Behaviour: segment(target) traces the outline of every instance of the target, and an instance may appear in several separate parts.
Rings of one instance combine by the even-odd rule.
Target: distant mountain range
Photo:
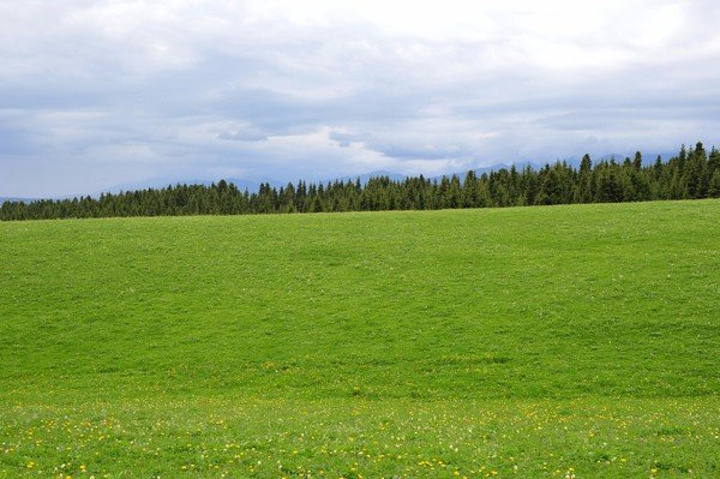
[[[27,203],[39,200],[36,198],[26,198],[6,197],[0,197],[0,204],[1,204],[7,201],[14,202],[23,202]]]
[[[102,193],[110,193],[117,194],[122,192],[139,190],[164,188],[170,185],[183,184],[197,184],[208,185],[218,182],[222,177],[215,180],[197,179],[170,180],[161,178],[155,178],[145,181],[117,185],[101,192],[91,193],[90,196],[98,198]],[[383,170],[379,170],[359,175],[353,175],[317,181],[308,180],[307,183],[326,183],[337,181],[356,181],[359,177],[361,184],[366,184],[370,179],[385,176],[394,181],[403,181],[408,175]],[[238,178],[224,178],[228,183],[232,183],[241,190],[247,190],[252,193],[258,191],[260,183],[268,183],[271,187],[278,188],[286,186],[288,182],[269,178],[253,180]],[[504,168],[509,169],[513,164],[520,171],[528,165],[535,169],[541,169],[546,163],[541,164],[529,162],[518,162],[511,164],[499,163],[494,165],[473,170],[477,176]],[[626,155],[614,154],[609,154],[598,158],[594,158],[592,162],[607,161],[613,158],[619,162],[623,161]],[[451,176],[456,173],[462,182],[468,172],[466,171],[426,177],[427,179],[440,181],[443,176]],[[14,198],[0,197],[0,204],[5,201],[22,201],[26,203],[39,200],[38,198]],[[578,167],[583,157],[571,157],[563,160],[571,166]],[[643,155],[643,163],[652,164],[659,154]],[[660,154],[665,160],[677,154]],[[72,198],[76,196],[87,196],[87,193],[82,195],[70,195],[62,198]]]

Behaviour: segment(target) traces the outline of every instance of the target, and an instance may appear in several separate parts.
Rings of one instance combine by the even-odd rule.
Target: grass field
[[[720,477],[720,201],[710,201],[419,212],[88,220],[0,223],[0,477],[108,478],[243,477],[415,478],[426,477],[607,478]]]

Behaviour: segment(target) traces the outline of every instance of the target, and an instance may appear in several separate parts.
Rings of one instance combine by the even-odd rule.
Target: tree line
[[[640,152],[621,161],[610,159],[593,163],[589,155],[585,155],[577,168],[563,161],[537,169],[527,166],[519,170],[514,166],[478,175],[472,170],[462,177],[455,175],[435,180],[426,179],[422,175],[395,181],[386,176],[372,178],[363,185],[360,180],[320,183],[292,182],[278,189],[267,183],[261,184],[257,192],[242,191],[224,180],[208,185],[171,185],[165,188],[143,190],[59,200],[41,200],[28,203],[5,201],[0,208],[0,221],[16,220],[145,216],[257,214],[474,208],[585,203],[629,202],[658,200],[720,198],[720,152],[714,148],[708,153],[700,142],[693,148],[682,147],[678,155],[664,162],[661,157],[646,165]]]

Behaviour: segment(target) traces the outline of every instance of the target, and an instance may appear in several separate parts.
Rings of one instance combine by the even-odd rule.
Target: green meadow
[[[470,210],[255,216],[143,218],[0,223],[0,478],[486,478],[623,478],[720,477],[720,200]]]

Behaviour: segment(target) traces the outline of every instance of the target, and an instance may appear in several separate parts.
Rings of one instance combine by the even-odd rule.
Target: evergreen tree
[[[714,172],[712,177],[709,182],[708,191],[708,196],[712,198],[720,198],[720,169],[716,169]]]

